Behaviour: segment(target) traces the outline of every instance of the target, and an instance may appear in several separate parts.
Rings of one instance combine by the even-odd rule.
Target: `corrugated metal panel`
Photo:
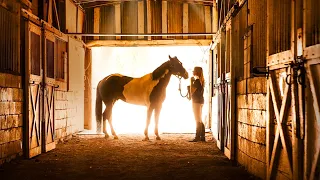
[[[0,41],[1,39],[0,48],[0,71],[7,72],[21,73],[20,72],[20,67],[19,52],[19,28],[18,24],[20,23],[19,21],[19,17],[15,14],[10,12],[6,9],[1,6],[0,7],[0,25],[1,23],[0,30]]]
[[[170,2],[172,1],[168,2],[168,13],[167,11],[168,17],[168,33],[182,33],[183,31],[183,4],[180,2]],[[182,36],[175,36],[177,37],[168,36],[168,38],[175,39],[182,39]]]
[[[100,23],[99,27],[100,29],[100,33],[111,33],[109,34],[115,33],[115,9],[113,5],[108,5],[110,6],[105,6],[101,7],[100,12]],[[115,40],[115,37],[100,37],[101,40]]]
[[[291,0],[281,0],[281,3],[278,2],[278,0],[270,0],[272,4],[269,8],[270,10],[270,16],[272,24],[269,25],[269,30],[270,34],[269,41],[269,55],[270,55],[285,51],[290,49],[291,33]]]
[[[121,8],[122,28],[122,33],[138,33],[138,5],[137,1],[126,1],[128,2],[124,2],[121,4]],[[122,37],[123,40],[135,40],[138,38],[136,37]]]
[[[253,40],[253,53],[252,66],[255,67],[259,66],[263,67],[266,66],[266,40],[267,32],[265,26],[266,26],[267,16],[266,8],[267,1],[265,0],[260,0],[258,1],[248,1],[248,5],[250,10],[250,13],[248,17],[248,24],[253,26],[253,32],[252,36]]]
[[[200,4],[189,4],[188,12],[189,14],[188,29],[189,33],[205,33],[205,19],[204,6]],[[205,39],[205,36],[193,36],[192,39]]]
[[[318,0],[307,0],[305,1],[308,11],[304,12],[306,13],[306,46],[312,46],[310,45],[320,44],[320,11],[319,9],[320,5],[320,1]]]
[[[85,19],[86,33],[93,33],[94,25],[94,8],[88,8],[90,9],[86,9],[85,13],[86,13]],[[93,37],[91,36],[86,36],[86,38],[85,36],[86,40],[93,40]]]
[[[158,1],[155,0],[151,1],[150,2],[152,15],[151,24],[151,33],[161,33],[162,31],[162,15],[161,17],[162,11],[162,1]],[[152,37],[152,39],[162,39],[162,37]]]

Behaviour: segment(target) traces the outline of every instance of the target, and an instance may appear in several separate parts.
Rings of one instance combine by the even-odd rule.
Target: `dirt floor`
[[[144,136],[141,134],[135,134],[119,135],[119,140],[100,138],[82,138],[76,137],[62,143],[57,144],[56,149],[31,159],[25,159],[19,158],[3,165],[0,169],[0,180],[19,180],[28,179],[36,180],[47,179],[62,180],[102,179],[106,180],[115,179],[146,179],[159,180],[166,179],[170,180],[175,179],[188,180],[217,179],[221,180],[234,179],[257,179],[245,171],[244,168],[235,165],[224,156],[222,152],[218,150],[211,134],[206,133],[207,142],[187,142],[193,138],[194,134],[161,134],[162,140],[158,141],[152,136],[150,136],[150,141],[142,141]]]

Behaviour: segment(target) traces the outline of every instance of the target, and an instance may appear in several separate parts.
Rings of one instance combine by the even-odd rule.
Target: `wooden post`
[[[167,33],[167,28],[168,24],[167,23],[167,17],[168,19],[167,14],[167,1],[162,1],[162,33]],[[163,39],[167,39],[167,36],[162,36]]]
[[[100,9],[101,8],[97,7],[95,8],[94,9],[94,28],[93,26],[94,30],[93,28],[94,33],[99,33],[100,31],[99,32],[100,18]],[[99,36],[94,36],[93,39],[95,40],[99,40]]]
[[[183,3],[183,33],[188,33],[188,5],[187,3]],[[188,39],[188,36],[183,36],[183,39]]]
[[[218,10],[217,3],[215,2],[213,2],[212,13],[212,31],[213,33],[217,33],[218,29]]]
[[[138,33],[144,33],[144,2],[142,1],[138,1]],[[138,39],[144,39],[144,36],[138,36]]]
[[[151,25],[152,21],[150,20],[152,20],[151,5],[150,0],[147,0],[147,33],[150,34],[151,34],[152,27]],[[151,40],[152,39],[151,36],[148,36],[148,40]]]
[[[120,3],[114,5],[115,9],[115,33],[121,33],[121,14]],[[121,37],[120,36],[116,36],[116,40],[121,40]]]
[[[205,24],[206,28],[205,26],[206,33],[211,33],[212,29],[212,26],[211,21],[212,23],[211,17],[210,6],[206,6],[204,7],[205,9]],[[206,39],[209,39],[213,37],[209,35],[208,35],[207,34]]]
[[[52,25],[52,18],[53,20],[52,15],[53,15],[52,12],[52,1],[54,0],[49,0],[48,4],[49,2],[48,7],[48,24]]]

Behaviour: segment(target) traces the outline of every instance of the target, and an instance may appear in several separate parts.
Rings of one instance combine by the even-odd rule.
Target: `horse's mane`
[[[167,61],[161,65],[152,72],[153,81],[154,80],[159,79],[165,72],[166,69],[168,69],[168,65],[169,61]]]

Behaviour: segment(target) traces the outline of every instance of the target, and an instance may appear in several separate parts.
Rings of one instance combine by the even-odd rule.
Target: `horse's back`
[[[114,100],[120,99],[124,100],[124,97],[122,93],[124,89],[124,86],[130,82],[133,78],[128,76],[126,76],[119,74],[111,74],[100,81],[97,88],[98,88],[99,91],[101,96],[104,101],[111,100],[116,101]]]

